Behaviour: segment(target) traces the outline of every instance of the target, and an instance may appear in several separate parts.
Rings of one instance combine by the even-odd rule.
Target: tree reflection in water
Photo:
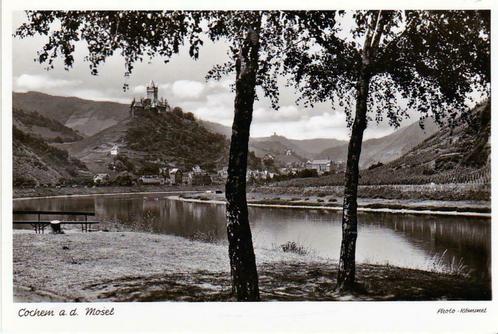
[[[359,213],[359,230],[357,246],[357,262],[378,263],[413,268],[432,269],[434,263],[447,268],[456,263],[461,263],[470,271],[472,276],[482,279],[489,279],[491,274],[491,228],[489,219],[451,216],[439,216],[374,213]],[[55,210],[95,210],[98,220],[111,224],[119,230],[130,230],[169,234],[194,239],[226,244],[225,206],[207,203],[193,203],[171,200],[160,194],[152,195],[100,196],[93,197],[40,199],[13,202],[16,209]],[[265,208],[250,208],[250,217],[255,247],[279,249],[281,245],[291,241],[310,250],[311,255],[336,259],[339,253],[341,237],[341,214],[335,211]]]

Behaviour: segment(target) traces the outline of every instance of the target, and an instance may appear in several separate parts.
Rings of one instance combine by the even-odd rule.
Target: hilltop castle
[[[158,86],[151,80],[146,89],[146,97],[142,98],[138,101],[134,98],[130,106],[130,113],[131,117],[142,115],[149,112],[160,113],[167,112],[171,110],[171,108],[166,99],[161,98],[160,100],[158,97]]]

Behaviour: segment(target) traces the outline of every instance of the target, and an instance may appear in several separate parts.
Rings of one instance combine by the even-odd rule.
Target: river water
[[[383,264],[429,270],[447,271],[453,269],[463,270],[480,279],[489,279],[491,274],[491,219],[451,216],[438,216],[383,213],[358,213],[359,224],[356,256],[358,262]],[[174,235],[192,239],[199,239],[211,242],[226,243],[225,214],[225,206],[208,203],[191,203],[170,199],[164,194],[153,194],[141,195],[128,195],[97,196],[74,198],[61,198],[18,200],[14,201],[14,209],[96,211],[96,219],[124,230],[131,230]],[[309,253],[305,256],[317,256],[332,259],[338,259],[341,239],[341,216],[339,212],[310,209],[250,208],[249,213],[255,248],[279,249],[286,242],[294,242],[303,247]],[[16,217],[16,219],[26,219],[30,217]]]

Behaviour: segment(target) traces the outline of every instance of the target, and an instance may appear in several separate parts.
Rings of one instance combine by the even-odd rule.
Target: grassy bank
[[[491,191],[490,185],[454,184],[423,184],[419,185],[360,185],[358,188],[358,198],[388,199],[409,200],[428,200],[451,201],[490,201]],[[344,192],[344,186],[328,185],[314,185],[307,179],[299,179],[300,182],[296,179],[294,183],[281,183],[269,186],[263,186],[253,187],[252,191],[269,194],[301,194],[307,196],[331,196],[342,197]]]
[[[358,207],[360,211],[375,212],[386,212],[420,214],[461,215],[485,217],[490,217],[491,209],[489,201],[458,201],[426,200],[408,200],[368,198],[358,198]],[[315,209],[320,208],[332,210],[342,210],[342,198],[334,194],[323,192],[317,193],[302,193],[301,195],[294,193],[264,193],[252,192],[247,195],[249,206],[264,206],[294,208],[308,208]],[[188,201],[192,201],[225,203],[224,194],[206,193],[194,193],[192,194],[182,194],[178,197]]]
[[[170,300],[193,301],[231,301],[228,259],[226,246],[190,240],[174,236],[129,232],[100,232],[84,233],[70,231],[64,235],[36,234],[30,231],[15,231],[13,238],[14,296],[16,301],[161,301]],[[381,265],[359,264],[357,273],[358,290],[352,295],[340,295],[334,292],[337,267],[335,262],[310,255],[286,252],[281,249],[256,249],[260,280],[262,301],[279,300],[285,301],[328,300],[490,300],[490,282],[477,282],[457,273],[453,275]]]

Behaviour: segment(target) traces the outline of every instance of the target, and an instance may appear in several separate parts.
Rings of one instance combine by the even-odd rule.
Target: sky
[[[45,70],[45,66],[34,61],[37,51],[43,47],[46,37],[38,36],[24,39],[14,38],[13,43],[13,72],[12,85],[15,92],[37,91],[58,96],[73,96],[85,99],[104,101],[112,101],[126,104],[145,95],[145,87],[151,79],[159,86],[159,96],[167,99],[171,106],[179,106],[185,111],[193,112],[196,117],[228,126],[232,125],[234,96],[230,89],[235,77],[226,77],[219,81],[206,81],[205,76],[213,65],[222,63],[228,59],[226,44],[207,41],[201,51],[199,59],[195,61],[190,58],[185,48],[166,65],[162,59],[156,58],[149,62],[137,63],[132,74],[126,79],[124,75],[125,70],[123,57],[117,55],[113,56],[100,66],[98,76],[90,75],[89,64],[83,60],[86,53],[86,45],[82,42],[77,43],[73,68],[64,71],[62,60],[55,63],[55,68],[49,71]],[[298,96],[292,88],[287,87],[282,83],[280,87],[280,109],[276,111],[270,107],[270,102],[260,94],[260,101],[255,101],[251,137],[262,137],[276,134],[295,139],[332,138],[347,140],[349,136],[345,113],[339,108],[333,108],[329,102],[317,105],[310,109],[295,103]],[[377,124],[371,123],[365,133],[366,139],[384,136],[395,131],[387,123]],[[14,30],[25,20],[25,12],[15,12],[13,20]],[[417,120],[412,118],[401,125],[407,125]],[[123,91],[123,83],[129,84],[129,90]]]

